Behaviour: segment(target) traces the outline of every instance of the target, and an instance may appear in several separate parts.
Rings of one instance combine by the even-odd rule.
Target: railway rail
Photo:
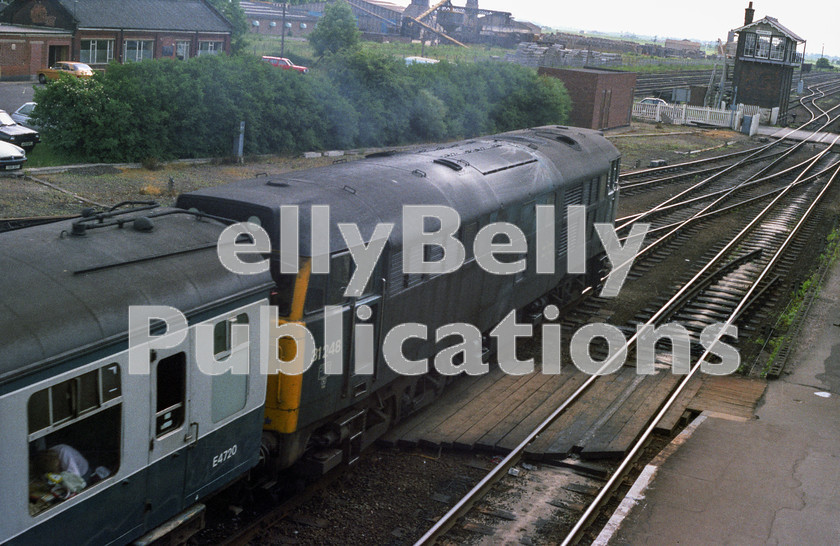
[[[761,300],[791,262],[785,255],[812,218],[821,200],[835,181],[840,171],[840,163],[829,151],[840,139],[840,134],[826,148],[785,171],[788,176],[796,172],[780,189],[762,197],[771,199],[727,242],[721,245],[710,259],[662,305],[648,317],[641,326],[656,327],[672,317],[686,324],[696,340],[703,328],[712,322],[721,323],[721,327],[708,347],[716,345],[756,302]],[[593,375],[567,398],[514,449],[415,544],[430,544],[442,536],[480,500],[522,457],[529,445],[578,400],[601,376]],[[688,373],[682,378],[603,486],[569,531],[562,543],[569,544],[575,542],[626,474],[660,421],[704,363],[711,363],[712,349],[707,347],[692,364]],[[623,349],[611,351],[604,361],[601,370],[608,370],[634,346],[639,337],[637,328]],[[698,212],[671,227],[669,234],[658,239],[647,248],[653,249],[703,216]],[[822,113],[813,117],[825,116],[831,122],[829,112],[821,109]],[[629,221],[627,225],[649,215],[644,213]],[[707,206],[702,212],[708,212],[713,207]],[[779,177],[766,175],[765,180]]]
[[[696,331],[708,318],[726,319],[712,343],[719,342],[729,327],[734,325],[770,280],[785,251],[793,242],[837,177],[839,169],[836,161],[830,178],[818,189],[811,186],[809,192],[787,202],[783,199],[800,187],[798,183],[807,175],[807,168],[755,216],[687,282],[645,322],[645,326],[656,326],[671,317],[679,316],[691,323]],[[601,376],[593,375],[562,403],[541,423],[498,465],[425,534],[416,544],[431,544],[470,510],[472,506],[520,460],[527,446],[578,399]],[[569,544],[576,540],[596,511],[621,480],[659,421],[665,414],[703,363],[710,362],[711,350],[707,348],[694,363],[623,460],[568,534],[562,544]],[[624,351],[615,351],[604,362],[602,370],[609,369]],[[710,296],[714,305],[711,313],[699,296]],[[823,159],[829,150],[825,150],[812,159],[813,164]],[[638,339],[638,334],[633,334],[627,343],[631,347]],[[756,248],[769,250],[772,254],[758,254]]]
[[[692,289],[687,289],[687,293],[696,292],[658,317],[678,317],[681,322],[701,322],[710,317],[720,320],[726,317],[734,323],[752,306],[778,273],[772,269],[780,263],[782,250],[794,244],[796,234],[807,228],[807,219],[792,215],[785,208],[777,218],[768,219],[762,224],[751,225],[753,229],[763,229],[761,238],[750,242],[731,242],[720,248],[715,248],[712,259],[716,263],[707,270],[694,274],[692,281],[699,277]],[[837,176],[836,163],[832,164],[826,148],[818,158],[814,158],[809,171],[805,170],[806,164],[799,164],[802,171],[771,195],[752,196],[753,203],[738,203],[742,207],[755,205],[757,199],[771,200],[781,206],[783,197],[793,195],[799,209],[811,204],[816,204],[827,189],[821,190],[818,195],[806,193],[799,194],[795,192],[815,192],[814,185],[809,185],[817,176],[813,172],[816,168],[823,178],[831,176],[826,188]],[[695,209],[691,215],[692,223],[658,221],[661,225],[657,233],[675,231],[675,235],[684,234],[700,220],[705,220],[714,211],[708,210],[701,214]],[[512,452],[494,470],[499,476],[504,476],[520,458],[522,453],[517,456]],[[716,307],[707,306],[703,307],[698,304],[698,298],[708,296],[717,298]],[[283,515],[277,515],[286,509],[267,517],[259,523],[259,528],[264,528]],[[250,531],[245,531],[235,539],[229,539],[229,543],[242,543],[248,539]],[[780,249],[771,256],[765,252],[759,256],[755,251],[756,247]],[[694,375],[697,368],[709,354],[705,354],[697,360],[688,378]],[[674,402],[686,385],[682,382],[669,401]],[[664,406],[650,426],[650,431],[668,408]],[[614,487],[620,469],[611,475],[615,478],[604,491]],[[573,402],[558,408],[558,416]],[[753,278],[759,284],[745,288]],[[492,479],[482,488],[487,491],[492,485]],[[584,519],[591,517],[594,510],[584,513]],[[736,291],[742,298],[736,302],[733,295]],[[658,320],[655,312],[646,321]],[[762,176],[754,175],[752,182],[762,180]],[[780,235],[785,233],[791,234],[782,241]],[[723,214],[727,209],[719,208],[716,213]],[[638,449],[634,447],[631,457],[638,454]],[[771,162],[779,158],[781,153],[771,158]],[[812,215],[813,205],[808,208]],[[737,249],[734,254],[730,253],[733,248]],[[468,501],[465,506],[476,501]],[[767,180],[774,178],[766,175]],[[625,219],[632,222],[637,219]],[[529,442],[522,442],[526,447]],[[723,195],[719,192],[715,197]],[[607,491],[603,496],[609,496]]]
[[[688,241],[715,217],[725,217],[737,207],[739,216],[755,215],[756,219],[741,227],[728,243],[720,243],[706,250],[707,265],[700,271],[697,266],[690,268],[684,290],[656,309],[642,312],[634,320],[643,324],[671,319],[694,326],[694,334],[710,321],[748,324],[745,317],[755,314],[780,286],[779,279],[796,263],[781,249],[796,249],[798,236],[809,229],[814,207],[826,190],[817,193],[817,180],[836,180],[837,160],[825,149],[807,161],[802,161],[804,145],[791,152],[772,152],[771,158],[738,179],[712,191],[711,183],[694,194],[713,193],[713,197],[687,196],[696,201],[690,213],[682,212],[682,219],[657,217],[654,246],[634,266],[631,275],[640,275],[647,268],[652,268],[676,245]],[[536,429],[472,490],[479,492],[470,500],[461,499],[452,509],[457,515],[445,517],[418,542],[425,543],[442,534],[442,530],[467,513],[473,504],[528,453],[529,440],[540,436]],[[603,491],[593,505],[602,503],[631,464],[622,462]],[[591,298],[588,312],[580,313],[583,324],[599,312],[598,298]],[[663,405],[653,421],[648,422],[648,430],[637,445],[642,446],[668,407]],[[676,383],[668,404],[686,393],[685,382]],[[570,412],[575,402],[570,399],[557,408],[554,417]],[[737,204],[734,198],[720,199],[739,184]],[[591,519],[594,509],[579,512],[581,521]],[[709,355],[704,353],[694,364],[694,371]],[[675,210],[681,207],[682,197],[670,203]],[[794,206],[801,212],[808,207],[808,215],[791,213]],[[642,448],[634,447],[629,456],[630,461]],[[785,171],[783,175],[769,174],[770,170]],[[743,155],[731,159],[732,163],[743,160]],[[710,202],[719,199],[714,206],[704,209]],[[541,423],[551,427],[550,417]],[[658,211],[649,215],[647,219],[663,213]],[[573,532],[579,535],[585,524]],[[629,325],[624,330],[629,333],[633,330]],[[793,156],[795,152],[801,158],[797,161]],[[624,218],[631,223],[636,219]]]

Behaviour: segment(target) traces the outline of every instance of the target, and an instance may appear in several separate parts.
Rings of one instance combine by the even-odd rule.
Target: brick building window
[[[224,43],[220,41],[199,41],[198,47],[198,51],[197,55],[216,54],[222,53],[224,48]]]
[[[124,43],[124,47],[123,58],[124,62],[133,62],[145,60],[154,58],[153,57],[154,40],[126,40]]]
[[[106,64],[114,58],[114,40],[107,40],[100,39],[96,40],[81,40],[80,62],[91,64]]]
[[[189,58],[190,42],[188,41],[176,41],[176,57],[180,60],[184,60]]]

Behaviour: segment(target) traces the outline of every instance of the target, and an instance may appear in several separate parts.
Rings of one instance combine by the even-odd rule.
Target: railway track
[[[563,524],[566,519],[590,518],[592,514],[582,500],[606,497],[632,463],[605,461],[593,442],[599,436],[593,430],[608,428],[622,411],[617,404],[605,404],[606,411],[599,416],[585,418],[578,407],[555,396],[540,400],[533,403],[562,402],[556,420],[546,419],[541,422],[549,431],[557,427],[557,422],[573,414],[576,421],[588,421],[590,429],[579,442],[582,446],[557,456],[550,462],[535,444],[546,444],[550,432],[537,433],[539,426],[520,441],[499,464],[491,464],[493,471],[472,489],[477,495],[470,500],[459,500],[442,522],[449,521],[456,528],[444,539],[458,542],[476,533],[492,535],[493,539],[529,536],[527,531],[513,533],[517,529],[551,517],[562,522],[548,527],[564,535],[551,534],[550,542],[558,542],[572,526]],[[728,241],[709,246],[705,252],[708,263],[701,272],[695,267],[682,275],[691,277],[683,289],[690,297],[678,298],[676,294],[658,309],[633,318],[623,330],[630,335],[633,320],[640,323],[673,320],[693,326],[693,335],[713,318],[716,322],[737,321],[742,326],[747,324],[741,315],[754,314],[779,284],[779,279],[797,262],[781,250],[803,246],[796,238],[807,232],[812,221],[805,219],[803,208],[818,203],[816,184],[803,182],[812,174],[801,172],[785,185],[787,195],[781,196],[771,205],[753,205],[756,220],[749,221],[744,210],[738,211],[748,225],[738,226]],[[625,367],[619,377],[612,379],[608,376],[596,381],[611,382],[615,400],[637,401],[635,408],[639,414],[645,414],[647,430],[653,430],[666,411],[659,399],[653,404],[639,399],[659,397],[663,387],[667,387],[671,400],[684,400],[692,388],[669,374],[655,385],[633,379],[620,389],[616,386],[623,380]],[[528,488],[528,503],[550,509],[526,513],[512,510],[499,498],[482,501],[478,500],[502,478],[507,479],[504,498],[510,497],[517,485]],[[569,317],[575,328],[601,315],[609,305],[608,301],[593,296]],[[479,442],[470,445],[466,439],[470,434],[451,437],[449,444],[438,444],[438,449],[445,446],[478,449],[493,449]],[[475,422],[488,419],[497,410],[475,398],[464,408],[482,408]],[[669,245],[680,239],[686,243],[705,228],[705,224],[687,227],[671,239]],[[564,388],[556,391],[566,396],[572,388],[583,388],[582,379],[570,378]],[[661,262],[670,251],[663,242],[649,260]],[[426,543],[439,536],[441,527],[436,526],[418,543]],[[516,405],[516,391],[509,391],[505,399],[512,406]],[[708,356],[694,350],[695,367]],[[571,479],[569,471],[556,468],[558,464],[576,467]],[[656,368],[670,366],[668,359],[657,358]],[[593,347],[593,351],[608,359],[610,352]],[[542,496],[533,492],[533,483],[541,483]],[[630,459],[644,449],[644,441],[634,449]],[[580,469],[598,474],[585,478],[580,475]],[[594,457],[601,462],[594,464],[586,462],[582,457]],[[823,173],[823,179],[836,177],[836,171]],[[814,163],[829,161],[827,152]],[[436,447],[427,440],[420,440],[419,445]],[[517,482],[513,474],[527,477],[526,481]],[[455,398],[462,398],[468,390],[464,387]],[[551,464],[534,464],[535,457]],[[803,214],[793,214],[791,206],[798,208]],[[478,510],[468,510],[469,505],[476,505]],[[647,420],[656,412],[656,421]],[[562,500],[561,489],[569,498]],[[631,275],[644,275],[634,269]],[[524,391],[524,380],[517,383]],[[605,481],[609,475],[615,478],[610,482]],[[565,516],[556,516],[559,509]],[[563,426],[569,428],[568,418]]]
[[[752,288],[746,288],[751,279],[763,277],[766,286],[774,286],[771,279],[779,274],[777,269],[771,274],[764,274],[764,265],[770,265],[775,256],[763,252],[760,256],[755,253],[756,248],[765,249],[774,245],[781,247],[785,242],[780,240],[779,235],[791,230],[791,225],[803,225],[797,229],[800,233],[808,228],[808,220],[798,220],[796,215],[782,213],[780,217],[770,218],[762,225],[765,235],[752,242],[741,242],[736,253],[717,259],[720,267],[714,268],[702,276],[705,283],[699,293],[685,302],[681,308],[672,311],[671,316],[682,322],[701,322],[706,319],[716,318],[718,322],[738,311],[742,314],[753,308],[764,287],[754,289],[748,302],[739,310],[734,298],[737,291],[740,295],[748,294]],[[815,191],[807,173],[798,180],[788,180],[778,193],[782,193],[789,186],[787,193],[792,195],[796,205],[800,208],[809,203],[819,200],[812,194],[795,192]],[[245,543],[256,535],[254,529],[261,531],[283,517],[290,508],[287,506],[264,519],[257,526],[231,539],[226,543]],[[578,325],[582,324],[603,312],[606,303],[593,297],[589,302],[583,305]],[[682,226],[667,242],[688,241],[701,230],[696,219],[694,224]],[[658,260],[662,261],[667,253],[663,249],[666,245],[664,241],[661,246],[656,248],[650,253],[652,261]],[[676,228],[677,220],[656,220],[662,224],[660,232],[665,232]],[[711,259],[723,252],[726,245],[719,244],[706,252]],[[760,203],[740,203],[740,214],[745,214],[746,207],[761,208]],[[715,299],[716,307],[699,305],[700,298]],[[653,319],[654,312],[648,312],[646,318],[635,319],[643,323]],[[821,158],[822,165],[815,164],[815,169],[826,170],[826,158]],[[507,521],[501,511],[496,511],[499,515],[491,516]],[[596,498],[591,490],[587,488],[586,497]],[[634,268],[631,274],[641,275],[645,272]],[[611,471],[620,467],[613,465],[603,467]],[[505,476],[513,466],[511,465],[500,473]],[[764,202],[776,198],[773,196],[763,196]],[[639,265],[652,267],[648,262],[640,261]],[[788,248],[796,245],[795,240],[786,244]],[[693,210],[691,216],[697,215],[697,209]],[[779,187],[782,182],[771,182]],[[823,176],[829,175],[830,171],[824,171]],[[779,265],[782,260],[776,260],[774,264]],[[774,161],[780,156],[774,156],[770,161]],[[514,464],[522,459],[514,458]],[[657,362],[664,366],[668,362]],[[692,277],[700,274],[691,272]],[[722,204],[718,211],[724,210]],[[661,411],[657,419],[663,415]],[[726,211],[717,213],[723,215]],[[674,397],[679,397],[679,391]],[[759,175],[756,180],[763,178]]]
[[[671,320],[687,326],[693,340],[691,373],[683,378],[657,373],[658,383],[646,383],[625,367],[613,378],[593,379],[610,385],[613,403],[605,402],[599,411],[588,399],[586,380],[573,374],[549,396],[538,394],[553,388],[548,379],[522,379],[500,385],[497,390],[525,423],[521,408],[553,403],[556,410],[520,436],[520,441],[512,446],[512,435],[495,440],[479,428],[496,429],[513,417],[496,414],[500,411],[463,387],[458,390],[461,403],[443,400],[440,405],[450,405],[455,417],[455,406],[474,416],[466,430],[452,431],[442,440],[416,434],[412,444],[439,449],[444,447],[509,453],[418,542],[425,543],[439,537],[445,528],[465,521],[468,532],[459,524],[448,540],[461,541],[466,533],[498,533],[499,528],[514,529],[537,516],[512,513],[493,501],[478,501],[500,479],[518,472],[549,485],[556,484],[556,464],[588,465],[583,459],[611,457],[619,450],[629,453],[627,459],[590,466],[605,474],[572,486],[576,502],[557,502],[546,494],[542,500],[565,506],[561,520],[574,518],[573,524],[558,527],[577,538],[597,509],[611,494],[660,422],[675,419],[668,407],[693,396],[697,368],[711,358],[696,342],[699,332],[711,323],[736,324],[744,330],[756,329],[763,313],[788,288],[787,274],[796,272],[797,257],[819,217],[815,207],[837,175],[837,159],[825,149],[804,161],[805,145],[791,152],[773,152],[773,157],[728,182],[728,187],[697,189],[688,199],[704,197],[677,217],[655,211],[646,218],[656,217],[655,245],[635,264],[629,275],[638,278],[670,267],[670,263],[690,255],[691,266],[673,274],[683,279],[681,287],[655,307],[648,296],[645,308],[616,322],[628,337],[631,352],[637,326]],[[633,435],[639,440],[627,449],[599,443],[599,432],[611,428],[618,417],[627,414],[631,401],[640,421],[631,424],[642,433]],[[592,297],[564,320],[563,328],[576,328],[609,314],[610,301]],[[552,430],[573,428],[570,420],[588,423],[579,438],[566,437],[566,446],[551,452],[545,446],[563,441],[563,434],[554,438]],[[678,252],[705,235],[713,241],[705,246],[702,255]],[[708,237],[709,222],[717,220],[733,224],[714,233],[731,233],[726,237]],[[592,353],[606,363],[615,356],[608,347],[592,344]],[[666,355],[657,354],[656,370],[672,366]],[[426,418],[425,430],[446,429],[448,421],[435,424]],[[585,417],[577,401],[603,413]],[[520,464],[538,459],[553,464],[539,468]],[[734,196],[721,197],[733,188],[741,186]],[[526,390],[542,380],[540,390]],[[677,198],[671,214],[682,206]],[[581,497],[593,500],[580,507]],[[471,505],[479,505],[479,511],[469,511]],[[551,510],[546,517],[558,517]],[[735,163],[744,157],[729,158]]]
[[[659,189],[663,186],[699,177],[713,176],[720,173],[734,164],[731,160],[747,156],[743,161],[736,162],[739,167],[744,167],[758,162],[777,159],[785,153],[787,149],[766,153],[769,147],[763,146],[762,147],[666,166],[627,172],[620,177],[620,184],[622,195],[627,196],[643,191]]]
[[[689,371],[673,389],[630,449],[568,532],[562,544],[570,544],[580,539],[581,534],[624,477],[656,427],[701,367],[714,363],[712,349],[746,313],[765,297],[775,284],[788,273],[794,262],[789,251],[796,246],[797,237],[807,230],[819,203],[836,179],[840,170],[840,161],[828,151],[840,140],[838,135],[829,147],[783,172],[787,179],[781,187],[765,196],[770,202],[760,207],[754,198],[751,205],[757,209],[727,242],[718,244],[709,253],[713,255],[663,304],[634,324],[635,330],[627,328],[630,337],[625,346],[619,350],[607,347],[601,370],[606,371],[633,350],[643,328],[655,328],[674,319],[691,331],[693,349],[701,346],[696,342],[712,323],[720,326],[704,350],[696,350]],[[444,535],[460,518],[464,518],[478,501],[521,460],[530,445],[549,429],[554,422],[576,402],[601,376],[593,375],[558,405],[550,415],[530,432],[504,459],[415,544],[430,544]],[[691,225],[701,214],[698,210],[673,226],[669,233],[648,246],[651,250]],[[746,181],[779,179],[779,175],[757,178],[768,169],[764,169]],[[657,354],[657,363],[663,367],[673,366],[674,362]],[[639,215],[625,225],[647,217],[663,207],[655,207],[652,211]],[[821,110],[822,114],[813,116],[830,118],[829,111]],[[713,205],[707,205],[702,212],[709,212]],[[720,205],[722,200],[715,200],[714,205]]]
[[[696,340],[701,329],[711,322],[723,321],[710,346],[721,341],[729,327],[734,325],[773,281],[785,251],[789,249],[836,178],[839,168],[835,159],[832,173],[820,184],[809,185],[804,192],[798,182],[807,176],[807,167],[727,242],[666,302],[647,319],[643,326],[655,327],[672,318],[682,319]],[[442,536],[460,518],[465,516],[476,502],[513,468],[533,442],[590,387],[601,378],[594,374],[568,397],[487,475],[415,544],[430,544]],[[644,446],[660,419],[665,415],[691,379],[703,365],[712,363],[712,350],[707,348],[692,362],[690,370],[681,380],[605,483],[566,535],[563,544],[569,544],[576,540],[601,505],[614,490]],[[625,353],[614,349],[603,362],[602,370],[607,370]],[[829,151],[825,150],[813,158],[813,164],[825,160]],[[631,348],[640,338],[637,332],[627,342]]]

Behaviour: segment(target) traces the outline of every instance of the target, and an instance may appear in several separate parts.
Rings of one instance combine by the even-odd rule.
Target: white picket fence
[[[761,124],[775,125],[778,109],[761,108],[757,106],[740,104],[734,110],[671,104],[643,104],[636,102],[633,106],[632,116],[638,119],[680,125],[691,123],[697,123],[739,130],[744,116],[759,116]]]
[[[686,105],[678,105],[648,104],[634,103],[632,114],[636,119],[659,122],[677,125],[683,125],[689,123],[699,123],[738,130],[744,115],[744,111],[738,110],[734,111],[704,107],[697,107]]]

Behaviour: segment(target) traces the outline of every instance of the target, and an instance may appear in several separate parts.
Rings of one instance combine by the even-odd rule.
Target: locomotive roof
[[[341,222],[357,223],[365,240],[369,239],[377,223],[394,223],[389,242],[397,248],[401,246],[401,217],[403,205],[446,205],[455,209],[464,223],[513,202],[523,202],[563,184],[589,178],[607,170],[611,161],[619,157],[619,153],[599,132],[586,129],[555,126],[549,126],[495,135],[432,148],[417,149],[409,152],[374,154],[364,159],[274,176],[244,180],[223,186],[203,189],[180,196],[176,205],[243,220],[256,216],[271,238],[275,249],[279,234],[279,206],[300,205],[299,248],[302,255],[311,256],[309,210],[310,205],[329,205],[331,228],[330,235],[331,253],[347,248],[336,225]]]
[[[270,275],[242,276],[231,273],[221,266],[215,249],[218,237],[225,225],[212,220],[199,220],[179,209],[162,208],[145,213],[150,217],[156,214],[169,214],[151,219],[155,226],[149,231],[138,231],[130,224],[88,229],[85,236],[70,235],[73,221],[53,223],[0,234],[0,381],[100,346],[121,340],[127,331],[129,305],[170,305],[190,317],[213,304],[222,303],[270,284]],[[118,216],[125,220],[132,215]]]

